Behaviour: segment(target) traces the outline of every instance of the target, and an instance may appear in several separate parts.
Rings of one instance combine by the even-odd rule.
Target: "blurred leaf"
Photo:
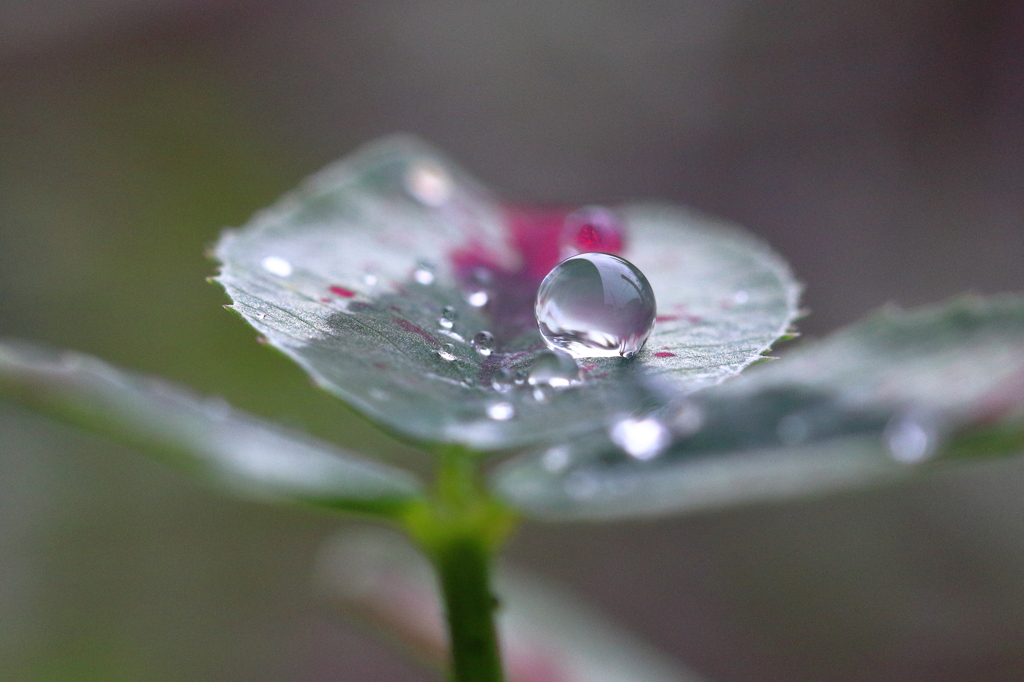
[[[755,369],[734,381],[697,394],[659,422],[671,435],[671,442],[661,453],[640,451],[631,454],[602,435],[516,457],[498,469],[492,482],[501,497],[520,511],[543,518],[615,518],[661,514],[766,499],[811,495],[831,488],[857,485],[904,476],[923,466],[956,458],[1018,454],[1024,447],[1024,296],[962,299],[908,313],[889,308],[824,340],[796,349],[780,362]]]
[[[713,384],[744,369],[783,335],[794,318],[799,290],[782,260],[749,234],[675,207],[630,204],[616,209],[624,228],[622,255],[643,270],[653,287],[661,314],[644,350],[630,361],[606,358],[583,362],[583,381],[562,391],[538,394],[522,384],[522,378],[544,346],[534,318],[533,303],[540,280],[560,259],[560,240],[569,210],[513,207],[502,204],[430,148],[408,137],[381,140],[319,173],[274,206],[256,215],[246,228],[225,233],[215,253],[224,265],[219,280],[234,301],[232,307],[279,349],[299,363],[321,385],[379,423],[419,441],[465,444],[475,449],[499,449],[564,440],[605,426],[610,415],[660,405],[666,400],[647,380],[661,376],[670,395]],[[497,345],[490,355],[479,354],[470,342],[482,330],[493,334]]]
[[[495,593],[499,599],[498,628],[509,682],[695,682],[698,678],[556,588],[500,565],[495,574]],[[338,536],[325,547],[320,560],[320,585],[327,595],[396,639],[430,664],[443,667],[448,657],[447,637],[435,577],[427,560],[398,535],[377,529],[363,529]]]
[[[287,500],[329,509],[384,515],[396,514],[420,495],[420,483],[406,472],[363,460],[332,446],[295,433],[281,430],[233,409],[219,398],[198,398],[159,380],[122,372],[90,356],[69,352],[59,352],[26,342],[0,341],[0,395],[83,427],[109,435],[143,449],[222,488],[250,497]]]

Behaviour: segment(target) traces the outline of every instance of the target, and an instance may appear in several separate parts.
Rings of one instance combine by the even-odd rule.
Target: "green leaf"
[[[499,602],[498,626],[508,682],[694,682],[699,678],[556,587],[500,564],[496,570],[494,590]],[[348,611],[354,612],[394,638],[427,663],[441,668],[448,658],[445,627],[435,576],[425,558],[399,536],[379,529],[349,531],[333,539],[320,555],[319,582],[324,593]]]
[[[660,453],[638,449],[628,455],[629,442],[614,444],[606,434],[520,456],[502,465],[492,482],[500,497],[524,513],[545,518],[614,518],[663,514],[766,499],[781,499],[896,478],[952,459],[1018,454],[1024,447],[1024,296],[966,298],[906,314],[890,307],[827,339],[792,351],[782,361],[757,368],[733,381],[697,394],[659,420],[671,435],[670,444]]]
[[[411,502],[420,498],[421,486],[417,480],[406,472],[362,460],[334,447],[299,434],[286,432],[235,410],[219,399],[195,397],[167,383],[118,370],[95,358],[72,352],[59,352],[37,345],[10,340],[0,342],[0,398],[8,398],[82,427],[108,435],[155,454],[163,460],[230,491],[249,497],[297,502],[323,508],[383,515],[397,514]]]
[[[623,255],[646,274],[658,300],[659,320],[644,350],[630,361],[608,358],[582,362],[583,382],[555,393],[534,392],[520,380],[544,346],[532,312],[538,282],[558,260],[558,238],[566,210],[521,208],[501,203],[434,150],[408,137],[395,137],[375,143],[319,173],[240,230],[226,232],[215,251],[223,266],[218,279],[233,300],[233,307],[274,346],[298,362],[317,383],[386,427],[418,441],[461,444],[476,449],[502,449],[562,441],[602,428],[611,415],[663,404],[662,388],[650,389],[649,377],[660,377],[669,394],[690,392],[742,371],[784,334],[796,315],[799,289],[784,262],[765,245],[743,231],[677,207],[643,204],[616,207],[625,229]],[[496,351],[484,358],[469,341],[485,329],[497,338]],[[457,313],[450,329],[440,321],[446,306]]]

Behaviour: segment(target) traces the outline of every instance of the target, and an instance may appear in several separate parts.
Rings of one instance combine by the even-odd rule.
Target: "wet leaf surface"
[[[226,490],[252,498],[297,502],[323,508],[387,515],[401,511],[409,503],[420,498],[420,482],[406,472],[364,460],[328,444],[271,425],[236,410],[217,398],[199,398],[167,383],[115,369],[93,357],[71,352],[59,352],[26,342],[0,341],[0,398],[10,399],[74,424],[123,440]]]
[[[502,203],[432,149],[412,139],[400,136],[375,143],[321,172],[240,229],[225,233],[215,252],[223,267],[218,279],[233,300],[232,306],[271,344],[298,362],[321,386],[396,433],[421,442],[458,443],[475,449],[496,450],[562,441],[603,428],[614,415],[652,409],[676,396],[719,382],[755,361],[787,330],[795,316],[799,289],[785,264],[768,247],[741,230],[676,207],[641,204],[613,207],[613,233],[594,230],[566,235],[567,226],[579,224],[581,211],[568,208],[523,208]],[[660,313],[646,347],[633,359],[599,358],[580,360],[582,381],[557,391],[537,390],[525,381],[531,365],[545,348],[534,317],[533,304],[540,281],[571,247],[582,243],[617,252],[640,268],[653,286]],[[493,351],[485,355],[473,348],[472,339],[484,330],[494,336]],[[608,215],[585,208],[591,224]]]
[[[1024,297],[966,298],[908,313],[889,308],[826,339],[792,351],[781,361],[756,368],[735,380],[700,393],[659,416],[669,444],[660,452],[642,449],[645,432],[633,424],[633,441],[614,443],[604,434],[518,456],[500,467],[492,480],[499,496],[522,511],[543,518],[614,518],[662,514],[760,500],[816,494],[826,490],[892,479],[957,458],[1011,455],[1024,451]]]

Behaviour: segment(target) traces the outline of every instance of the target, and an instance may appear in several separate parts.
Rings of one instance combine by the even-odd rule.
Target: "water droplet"
[[[475,377],[467,377],[462,380],[463,384],[467,387],[474,387],[477,383]]]
[[[588,206],[573,212],[566,217],[559,242],[560,253],[565,257],[587,252],[617,253],[622,249],[622,222],[615,213],[607,208],[596,206]]]
[[[503,402],[490,405],[487,409],[487,413],[490,418],[499,421],[506,421],[514,417],[515,413],[514,407],[509,403]]]
[[[532,393],[534,400],[540,403],[549,403],[553,398],[556,390],[550,385],[540,385],[534,387]]]
[[[885,442],[893,458],[899,462],[906,464],[915,464],[926,460],[933,456],[938,448],[939,435],[934,420],[916,411],[909,411],[893,418],[887,426],[884,433]]]
[[[749,300],[749,293],[744,290],[740,290],[735,293],[733,298],[735,303],[739,305],[746,304]]]
[[[481,331],[474,336],[472,340],[472,345],[481,356],[486,357],[490,356],[494,349],[495,344],[494,335],[487,331]]]
[[[368,286],[373,286],[377,284],[378,280],[377,276],[373,274],[368,273],[363,276],[363,282]]]
[[[447,202],[452,192],[452,179],[445,169],[432,160],[424,159],[409,166],[405,175],[406,187],[411,196],[426,206],[437,207]]]
[[[544,279],[538,292],[535,311],[541,334],[550,347],[566,351],[576,358],[608,356],[631,357],[641,349],[653,327],[656,311],[654,294],[645,276],[628,261],[613,255],[598,253],[585,253],[563,260]]]
[[[513,388],[514,380],[511,372],[506,368],[499,368],[493,371],[491,380],[493,388],[497,391],[502,392],[508,392]]]
[[[262,267],[273,274],[282,277],[289,277],[293,272],[293,268],[290,262],[282,258],[274,256],[270,256],[264,258],[261,262]]]
[[[420,284],[427,286],[432,284],[435,280],[435,267],[429,262],[421,260],[417,263],[416,268],[413,272],[413,279]]]
[[[443,329],[450,330],[454,327],[454,324],[458,317],[456,309],[451,306],[447,306],[442,309],[443,310],[439,319],[439,324]]]
[[[643,419],[629,418],[620,420],[611,428],[610,433],[612,440],[628,454],[637,459],[644,461],[650,460],[658,455],[669,445],[671,438],[668,429],[657,419],[653,417],[648,417]]]
[[[447,362],[451,362],[457,359],[453,351],[455,350],[453,344],[444,344],[442,348],[435,351],[437,355]]]
[[[528,383],[532,386],[550,386],[554,388],[564,388],[575,382],[579,381],[580,376],[579,368],[574,360],[567,352],[541,351],[534,359],[530,366],[528,374]]]
[[[483,307],[489,302],[489,294],[485,291],[477,291],[467,295],[466,299],[469,304],[474,307]]]
[[[551,473],[557,473],[565,469],[569,463],[569,447],[562,445],[555,446],[547,450],[543,455],[541,459],[541,464],[544,469]]]

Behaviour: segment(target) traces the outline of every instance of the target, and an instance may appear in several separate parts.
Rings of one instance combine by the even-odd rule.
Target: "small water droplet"
[[[474,307],[483,307],[489,302],[489,294],[485,291],[480,291],[473,292],[467,295],[466,299],[469,304]]]
[[[405,177],[406,188],[412,197],[427,206],[438,207],[447,202],[451,195],[453,183],[450,176],[445,169],[431,159],[424,159],[411,164],[407,169]]]
[[[506,421],[512,419],[515,414],[514,407],[509,403],[504,402],[500,403],[496,403],[488,406],[487,411],[488,416],[493,419],[499,421]]]
[[[462,380],[463,384],[467,387],[474,387],[477,383],[475,377],[467,377]]]
[[[587,252],[617,253],[621,250],[623,229],[621,220],[612,210],[598,206],[588,206],[573,212],[566,217],[559,242],[560,253],[565,257]]]
[[[654,294],[645,276],[628,261],[613,255],[598,253],[585,253],[563,260],[544,279],[538,292],[535,311],[541,334],[549,347],[566,351],[576,358],[608,356],[631,357],[641,349],[653,327],[656,311]]]
[[[740,290],[735,293],[733,298],[735,303],[739,305],[746,304],[749,300],[749,293],[744,290]]]
[[[629,455],[639,460],[646,461],[652,459],[658,455],[669,445],[671,438],[668,429],[657,419],[653,417],[638,419],[630,417],[619,421],[610,429],[610,435],[614,443],[624,450]]]
[[[450,330],[453,328],[458,316],[456,309],[451,306],[445,306],[442,310],[439,320],[439,324],[443,329]]]
[[[535,401],[541,403],[549,403],[553,398],[556,390],[550,385],[542,385],[533,387],[532,395]]]
[[[472,340],[472,345],[481,356],[486,357],[490,356],[494,349],[495,344],[494,335],[487,331],[481,331],[474,336]]]
[[[363,282],[368,286],[373,286],[377,284],[378,280],[377,276],[370,273],[368,273],[363,276]]]
[[[282,277],[289,277],[293,272],[293,268],[290,262],[283,258],[273,256],[269,256],[264,258],[261,262],[262,267],[273,274]]]
[[[491,378],[492,386],[496,391],[503,392],[508,392],[513,388],[514,380],[511,372],[506,368],[499,368],[494,370]]]
[[[893,458],[904,464],[916,464],[931,458],[938,449],[939,441],[938,430],[935,425],[935,420],[917,411],[912,410],[895,416],[886,427],[884,434],[884,440]]]
[[[544,469],[551,473],[557,473],[565,469],[569,463],[569,447],[562,445],[555,446],[547,450],[543,455],[541,459],[541,464]]]
[[[435,352],[439,357],[447,362],[451,362],[457,359],[454,353],[454,344],[444,344],[441,349],[437,349]]]
[[[580,377],[579,367],[574,360],[567,352],[543,351],[537,354],[530,366],[528,374],[528,383],[532,386],[550,386],[554,388],[563,388],[578,381]]]
[[[420,284],[427,286],[433,284],[436,278],[435,271],[435,267],[427,261],[422,260],[417,263],[416,268],[413,272],[413,279]]]

